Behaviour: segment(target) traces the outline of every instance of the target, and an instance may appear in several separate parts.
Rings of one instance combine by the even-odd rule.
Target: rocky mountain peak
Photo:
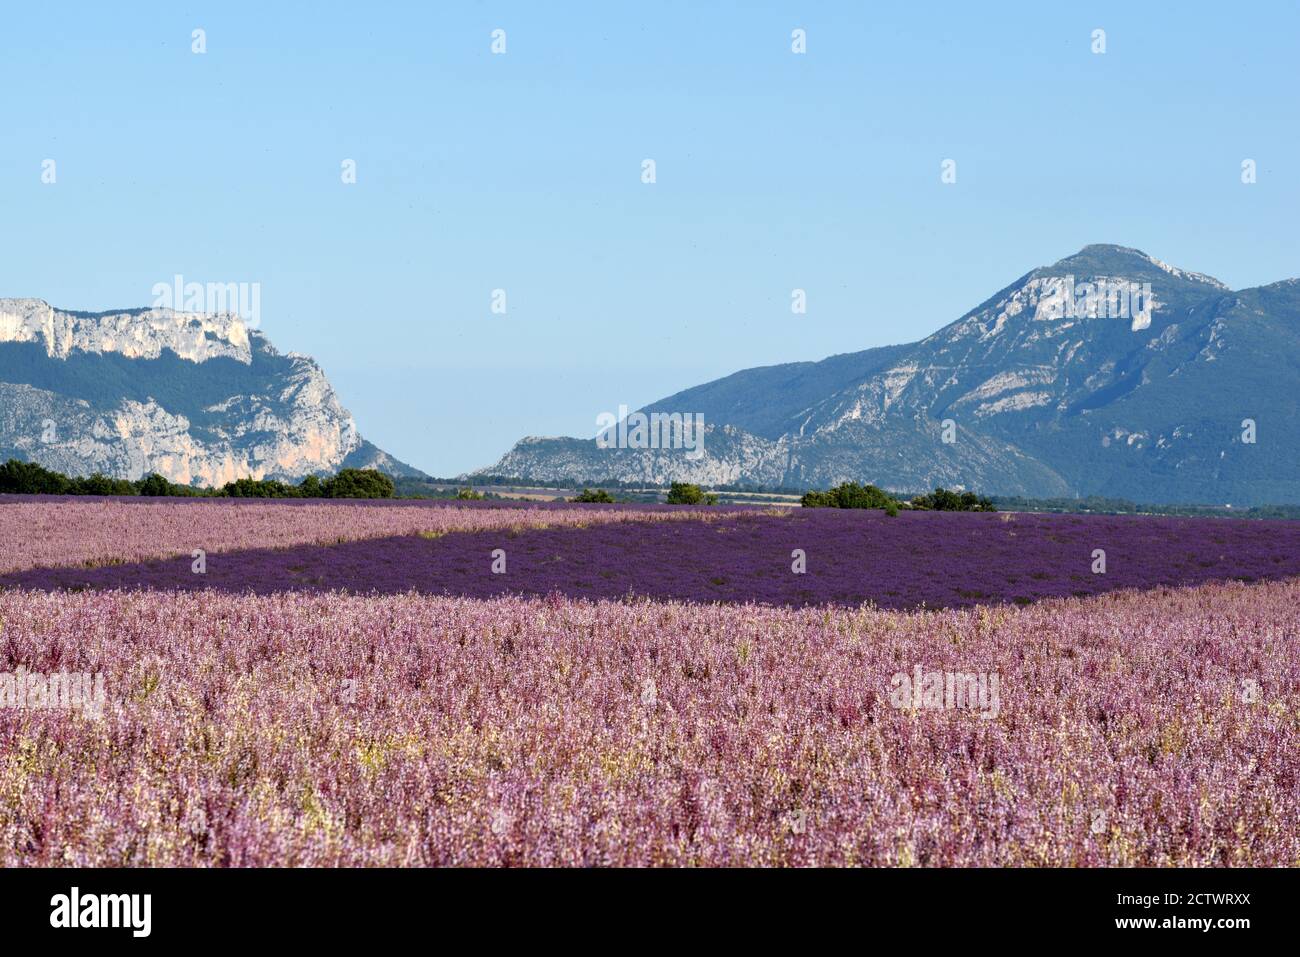
[[[1035,271],[1036,274],[1051,273],[1056,275],[1071,274],[1078,276],[1128,276],[1134,279],[1149,278],[1175,279],[1204,285],[1226,291],[1230,287],[1208,275],[1179,268],[1157,259],[1138,249],[1111,244],[1091,244],[1049,266]]]
[[[41,299],[0,299],[0,461],[13,455],[71,475],[98,472],[134,480],[151,471],[183,484],[219,485],[242,477],[294,480],[347,467],[379,467],[394,475],[422,475],[365,441],[319,365],[309,356],[279,353],[266,337],[233,314],[202,314],[163,308],[142,308],[91,313],[56,309]]]
[[[65,359],[74,352],[97,354],[116,353],[128,358],[157,359],[166,349],[183,359],[197,363],[222,356],[247,364],[251,362],[250,333],[242,319],[232,313],[213,315],[182,312],[167,308],[150,308],[94,313],[57,310],[39,298],[0,299],[0,342],[34,342],[42,344],[49,358]]]

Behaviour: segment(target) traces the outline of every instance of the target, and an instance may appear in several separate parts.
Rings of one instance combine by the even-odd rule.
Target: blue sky
[[[1295,4],[1026,4],[706,3],[648,3],[80,3],[7,7],[0,60],[0,296],[37,296],[65,308],[94,310],[150,304],[152,287],[178,273],[195,282],[260,282],[263,330],[279,348],[317,357],[370,440],[431,474],[450,475],[491,463],[523,434],[593,435],[598,412],[639,405],[742,368],[915,340],[951,321],[1021,274],[1094,242],[1118,242],[1242,288],[1300,275],[1300,130],[1298,123],[1300,8]],[[807,290],[808,314],[790,313],[793,288]],[[957,183],[940,183],[940,162],[957,160]],[[790,52],[792,29],[807,31],[807,54]],[[1241,184],[1241,161],[1256,160],[1258,183]],[[507,314],[490,312],[492,289],[506,290]],[[490,53],[492,30],[506,30],[506,55]],[[357,183],[341,183],[342,160],[356,160]],[[191,53],[193,29],[206,30],[207,53]],[[657,183],[641,183],[641,162],[655,159]],[[57,161],[57,183],[41,183],[43,160]],[[1091,32],[1106,30],[1106,53],[1091,53]]]

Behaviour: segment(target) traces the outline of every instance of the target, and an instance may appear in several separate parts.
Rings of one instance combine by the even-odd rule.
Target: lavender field
[[[0,866],[501,865],[1300,866],[1300,531],[1294,523],[1093,516],[690,509],[169,502],[0,502],[4,575],[0,577]],[[52,675],[96,674],[103,694],[88,706],[62,706]],[[189,558],[196,547],[208,553],[202,575]],[[1106,572],[1094,573],[1095,549],[1106,551]]]
[[[443,594],[481,598],[515,595],[618,599],[635,596],[691,602],[752,602],[779,606],[862,605],[899,609],[1028,602],[1050,597],[1083,597],[1120,588],[1146,588],[1232,579],[1250,581],[1300,576],[1300,523],[1139,516],[909,512],[892,519],[880,511],[819,509],[717,511],[604,508],[460,509],[452,507],[374,510],[381,518],[355,519],[359,506],[302,506],[285,509],[262,505],[232,513],[239,536],[209,524],[168,528],[179,557],[130,562],[113,559],[95,567],[32,567],[0,576],[0,585],[62,589],[142,588],[272,593],[289,590]],[[301,523],[274,524],[283,548],[241,548],[269,524],[266,514],[302,516]],[[103,555],[148,553],[154,529],[147,538],[130,531],[121,547],[107,540],[98,547]],[[204,574],[194,574],[189,551],[195,546],[208,552]],[[21,567],[40,563],[37,555],[18,549],[8,561]],[[346,531],[332,544],[331,522],[342,514]],[[1098,548],[1105,553],[1105,571],[1094,571]],[[794,572],[796,549],[804,554],[803,572]],[[380,536],[393,524],[408,534]]]

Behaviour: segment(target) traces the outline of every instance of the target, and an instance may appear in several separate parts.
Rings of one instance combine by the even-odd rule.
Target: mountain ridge
[[[518,443],[497,464],[473,473],[590,484],[603,480],[678,481],[769,487],[810,487],[857,479],[896,489],[919,490],[938,484],[961,485],[989,494],[1046,497],[1093,494],[1147,501],[1267,503],[1300,501],[1300,441],[1295,398],[1300,389],[1300,295],[1295,278],[1235,292],[1212,276],[1175,267],[1132,247],[1093,243],[1054,263],[1033,269],[918,342],[740,371],[653,402],[639,411],[701,413],[705,418],[705,455],[694,461],[674,449],[596,449],[594,440],[531,437]],[[1117,316],[1103,295],[1076,308],[1085,283],[1132,296],[1133,315]],[[1247,418],[1258,425],[1257,442],[1244,442]],[[954,424],[954,442],[942,442],[944,421]]]
[[[314,359],[299,353],[280,353],[266,336],[232,313],[206,314],[151,307],[95,312],[60,310],[39,298],[0,298],[0,456],[27,459],[72,476],[99,472],[132,480],[154,471],[177,483],[216,486],[241,478],[294,480],[347,467],[380,467],[397,477],[425,475],[367,442]]]

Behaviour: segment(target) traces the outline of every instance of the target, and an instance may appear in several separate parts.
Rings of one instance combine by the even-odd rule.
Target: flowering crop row
[[[713,519],[733,512],[717,509],[612,507],[510,506],[412,502],[391,503],[210,500],[26,499],[0,497],[0,573],[45,566],[94,566],[189,555],[194,548],[206,551],[330,543],[417,533],[586,525],[630,521]]]
[[[199,575],[187,553],[178,559],[92,568],[32,569],[0,577],[0,586],[52,588],[135,588],[272,592],[289,590],[448,594],[484,598],[515,594],[620,599],[630,594],[660,599],[800,606],[830,604],[910,608],[1029,602],[1049,597],[1079,597],[1124,588],[1190,584],[1233,578],[1256,580],[1300,576],[1300,522],[1264,522],[1134,516],[1018,515],[912,511],[890,519],[880,512],[801,508],[781,517],[754,511],[707,521],[619,523],[508,528],[353,541],[327,547],[310,545],[209,554]],[[1100,550],[1107,556],[1104,570],[1093,555]],[[572,510],[521,514],[569,515]]]
[[[100,717],[48,707],[0,708],[0,865],[682,865],[1300,865],[1300,581],[1247,584],[1233,582],[991,608],[921,612],[505,597],[493,599],[293,593],[0,591],[0,672],[103,674],[107,698]],[[997,708],[976,711],[897,694],[899,676],[924,672],[996,678]]]

